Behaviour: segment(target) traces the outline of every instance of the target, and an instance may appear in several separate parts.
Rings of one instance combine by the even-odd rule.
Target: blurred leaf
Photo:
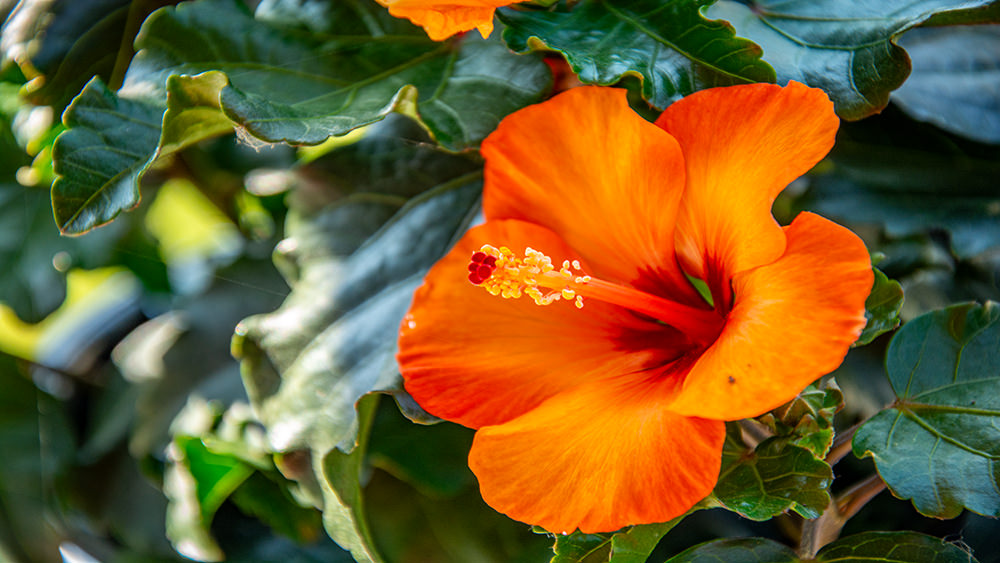
[[[147,19],[135,43],[140,48],[117,95],[93,81],[71,105],[65,118],[70,130],[58,139],[54,156],[60,177],[53,189],[53,203],[61,230],[77,234],[109,221],[138,202],[138,181],[155,157],[226,129],[213,111],[216,104],[243,131],[266,141],[315,144],[399,112],[418,119],[439,144],[453,151],[475,148],[504,115],[539,100],[551,81],[548,69],[538,58],[514,56],[501,44],[467,36],[445,43],[430,42],[420,29],[390,16],[378,5],[340,5],[330,16],[334,25],[324,34],[287,29],[253,19],[235,0],[201,0],[159,10]],[[167,132],[161,142],[159,128],[169,88],[172,96]],[[169,83],[171,75],[195,75],[212,70],[224,72]],[[192,115],[207,121],[193,123]]]
[[[775,410],[756,419],[767,426],[777,436],[788,440],[791,444],[806,448],[819,458],[825,457],[832,444],[834,436],[834,416],[844,407],[844,396],[832,377],[819,384],[812,384],[805,388],[796,398]]]
[[[787,439],[774,437],[765,439],[750,453],[742,442],[738,426],[730,424],[727,428],[727,434],[720,477],[713,494],[725,507],[747,518],[759,521],[768,519],[790,509],[807,518],[817,518],[830,503],[828,488],[833,479],[831,467],[807,449],[790,443]]]
[[[995,180],[1000,174],[1000,152],[995,148],[959,140],[923,124],[901,119],[890,107],[885,114],[856,123],[843,125],[830,158],[834,166],[815,176],[807,193],[795,203],[838,221],[850,224],[869,224],[882,227],[890,238],[898,238],[935,229],[946,229],[951,235],[952,251],[961,258],[976,256],[1000,244],[1000,187]]]
[[[904,294],[902,288],[898,282],[890,279],[878,268],[873,268],[875,279],[872,291],[866,300],[866,309],[865,314],[867,323],[858,339],[852,346],[863,346],[869,344],[880,335],[893,330],[900,325],[899,314],[903,306]]]
[[[72,102],[63,116],[64,123],[70,128],[59,136],[53,147],[53,161],[58,177],[52,187],[52,204],[57,226],[65,234],[81,234],[92,228],[110,222],[122,211],[131,209],[139,204],[138,180],[152,162],[159,139],[162,110],[151,103],[123,98],[110,91],[99,79],[93,78]]]
[[[113,351],[113,359],[126,378],[137,386],[138,397],[135,403],[136,417],[129,446],[131,454],[140,459],[148,455],[158,455],[169,442],[168,427],[192,395],[226,404],[247,398],[239,377],[239,365],[231,356],[228,349],[234,327],[247,315],[269,310],[278,306],[286,293],[286,287],[268,260],[244,258],[220,270],[206,291],[194,297],[177,300],[172,310],[143,324],[126,337]]]
[[[387,562],[478,563],[538,563],[549,560],[551,540],[547,537],[531,533],[527,525],[513,521],[489,508],[480,497],[477,485],[465,486],[459,494],[446,497],[428,496],[381,471],[374,471],[364,491],[367,510],[374,527],[376,544]],[[414,443],[415,448],[421,447],[420,443]]]
[[[350,168],[369,168],[375,173],[363,184],[348,186],[354,193],[314,212],[308,199],[298,199],[286,223],[287,238],[280,243],[274,259],[293,290],[283,305],[274,313],[247,318],[240,324],[232,347],[241,360],[245,386],[277,452],[309,448],[325,453],[334,446],[350,452],[355,434],[354,404],[366,393],[399,389],[400,383],[395,355],[397,328],[426,269],[445,252],[466,227],[480,194],[477,165],[461,157],[443,154],[402,139],[388,140],[375,135],[371,142],[343,149],[355,157],[341,161]],[[392,184],[384,181],[397,175],[403,162],[420,162],[437,166],[424,166],[422,175],[411,174],[406,182]],[[400,160],[390,166],[382,166],[388,153]],[[366,190],[383,188],[396,193],[374,193]],[[421,190],[430,190],[408,201],[408,197]]]
[[[932,123],[948,131],[985,143],[1000,143],[1000,56],[1000,25],[914,29],[902,36],[898,42],[910,55],[914,67],[911,76],[892,96],[892,100],[914,118]]]
[[[233,494],[232,501],[245,513],[256,517],[275,531],[301,544],[315,541],[322,532],[320,513],[313,508],[300,506],[290,495],[286,483],[276,482],[278,474],[268,474],[257,472],[250,476]]]
[[[545,48],[560,51],[583,83],[607,85],[621,81],[628,73],[643,76],[642,95],[649,103],[661,109],[683,96],[705,88],[755,82],[775,82],[774,70],[760,59],[762,49],[750,41],[735,37],[731,26],[725,22],[706,20],[699,11],[713,0],[659,2],[650,0],[625,4],[596,0],[583,0],[568,10],[564,4],[556,11],[500,9],[498,14],[507,27],[503,36],[511,48],[519,52],[537,49],[539,40]]]
[[[839,0],[820,2],[809,0],[758,0],[745,4],[730,0],[723,0],[706,9],[706,16],[727,20],[735,26],[737,35],[750,39],[763,48],[766,61],[775,68],[779,84],[792,80],[825,90],[834,102],[837,113],[844,119],[856,120],[878,112],[888,104],[890,92],[902,84],[910,73],[910,63],[905,51],[893,42],[896,36],[940,12],[986,5],[991,0],[890,0],[868,3]]]
[[[384,470],[400,480],[409,484],[422,494],[434,498],[454,496],[474,483],[474,477],[467,464],[468,452],[472,442],[473,430],[448,422],[429,425],[415,424],[403,417],[392,401],[386,401],[378,411],[374,424],[373,434],[369,448],[369,463]]]
[[[853,563],[865,561],[888,563],[975,563],[976,559],[959,547],[936,538],[913,532],[866,532],[838,540],[821,549],[815,558],[806,561],[817,563]],[[807,563],[787,547],[771,540],[760,538],[741,538],[710,541],[693,547],[670,559],[666,563],[717,563],[721,561],[728,563]]]
[[[74,454],[72,431],[61,404],[35,387],[29,378],[22,374],[16,362],[9,356],[0,353],[0,386],[4,390],[0,395],[0,449],[5,459],[0,465],[0,555],[6,554],[23,561],[44,561],[59,560],[57,547],[63,536],[52,520],[53,501],[52,492],[54,480],[67,469]]]
[[[997,351],[1000,347],[1000,306],[989,301],[985,306],[962,304],[924,315],[906,324],[891,341],[886,360],[887,375],[898,398],[892,407],[878,414],[859,428],[852,442],[856,456],[872,456],[880,474],[895,495],[911,501],[921,514],[943,518],[955,517],[965,508],[984,515],[1000,516],[1000,473],[995,460],[1000,454],[1000,380]]]

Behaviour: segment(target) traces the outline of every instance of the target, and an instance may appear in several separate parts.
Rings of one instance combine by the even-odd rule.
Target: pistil
[[[724,322],[717,312],[679,303],[626,286],[595,278],[582,271],[579,261],[565,260],[558,270],[547,255],[528,247],[520,258],[507,247],[494,247],[487,244],[471,256],[468,277],[471,283],[481,286],[492,295],[504,298],[519,298],[527,294],[537,305],[545,306],[561,300],[572,301],[578,309],[584,307],[584,298],[595,299],[630,309],[673,327],[684,333],[693,340],[702,343],[710,343],[717,337]]]

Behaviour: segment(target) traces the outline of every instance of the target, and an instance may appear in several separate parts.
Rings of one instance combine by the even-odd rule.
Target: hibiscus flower
[[[391,16],[408,19],[414,24],[424,28],[430,38],[435,41],[441,41],[457,33],[478,29],[484,38],[489,36],[493,29],[493,17],[496,8],[508,5],[522,0],[375,0],[381,5],[388,8]]]
[[[873,282],[870,259],[862,240],[845,228],[812,213],[803,213],[782,228],[770,213],[776,195],[830,151],[839,122],[824,92],[791,82],[787,87],[759,84],[704,90],[672,104],[653,125],[632,112],[621,89],[582,86],[508,116],[481,146],[486,161],[483,206],[486,222],[471,229],[425,277],[401,326],[398,359],[407,390],[428,412],[477,430],[468,460],[487,503],[498,511],[553,532],[608,532],[627,525],[666,521],[684,513],[713,490],[720,467],[725,422],[760,415],[792,399],[805,386],[836,368],[865,325],[864,304]]]

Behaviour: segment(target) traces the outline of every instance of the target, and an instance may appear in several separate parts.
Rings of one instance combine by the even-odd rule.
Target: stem
[[[800,558],[807,560],[813,559],[821,548],[837,538],[846,522],[855,515],[871,500],[886,488],[886,484],[878,474],[872,474],[863,480],[855,484],[831,501],[826,510],[816,519],[803,521],[799,544],[797,552]]]
[[[835,439],[825,459],[826,462],[832,466],[837,463],[851,451],[852,447],[852,441],[855,434],[861,423],[857,423],[836,435]]]

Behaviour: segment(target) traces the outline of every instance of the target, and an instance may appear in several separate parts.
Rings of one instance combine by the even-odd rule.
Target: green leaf
[[[890,280],[879,268],[873,268],[875,279],[873,288],[865,303],[867,324],[858,339],[852,346],[863,346],[869,344],[877,337],[898,327],[900,323],[899,313],[902,309],[904,297],[901,285],[896,280]]]
[[[913,532],[866,532],[838,540],[821,549],[815,559],[804,560],[799,558],[793,550],[772,540],[760,538],[748,538],[716,540],[697,545],[670,559],[667,563],[830,563],[853,563],[870,562],[893,563],[976,563],[975,559],[968,553],[957,546],[933,537]]]
[[[709,541],[692,547],[670,559],[665,563],[802,563],[793,550],[772,540],[760,538],[740,538]]]
[[[536,57],[514,56],[501,43],[467,36],[443,43],[430,42],[422,30],[388,15],[381,6],[343,3],[332,10],[330,28],[321,33],[292,29],[252,18],[235,0],[201,0],[157,11],[146,20],[135,44],[140,48],[117,95],[92,82],[74,102],[65,117],[70,129],[56,144],[57,173],[62,174],[52,192],[58,225],[67,233],[79,233],[109,221],[138,201],[137,181],[156,156],[226,130],[213,111],[216,105],[244,132],[270,142],[316,144],[399,112],[417,119],[438,144],[455,151],[475,148],[506,114],[539,100],[551,81],[549,68]],[[173,98],[163,139],[159,128],[169,92]],[[198,75],[212,70],[224,73],[171,82],[171,76]],[[204,123],[193,122],[195,116],[208,118]]]
[[[725,507],[747,518],[760,521],[768,519],[790,509],[807,518],[817,518],[830,503],[828,488],[832,480],[832,471],[829,465],[805,448],[791,444],[787,439],[774,437],[763,440],[751,453],[743,443],[738,426],[730,424],[727,428],[727,434],[720,477],[713,494]]]
[[[448,422],[429,425],[415,424],[401,415],[398,408],[393,407],[378,409],[369,449],[369,463],[412,485],[420,493],[433,498],[451,497],[474,484],[474,477],[467,464],[468,453],[472,442],[473,430]]]
[[[927,125],[904,119],[890,107],[885,114],[854,123],[843,124],[830,159],[833,165],[815,175],[808,191],[795,204],[843,223],[880,226],[890,238],[899,238],[936,229],[945,229],[950,234],[951,250],[961,258],[977,256],[1000,244],[1000,223],[996,219],[1000,202],[994,178],[1000,177],[1000,149],[954,138]]]
[[[837,540],[820,550],[816,559],[816,563],[851,562],[871,561],[887,563],[976,563],[976,559],[969,553],[958,546],[934,537],[913,532],[865,532]]]
[[[819,384],[808,385],[794,400],[756,419],[765,425],[777,436],[788,440],[791,444],[809,449],[817,458],[824,458],[831,447],[834,436],[834,417],[844,406],[843,394],[833,378],[829,378]]]
[[[425,270],[445,252],[466,227],[480,194],[478,165],[462,157],[444,154],[406,138],[396,137],[395,123],[388,123],[363,142],[332,154],[331,172],[344,165],[348,182],[366,168],[373,172],[365,184],[345,184],[349,195],[317,211],[296,199],[286,224],[287,238],[280,243],[274,260],[293,290],[279,310],[242,321],[233,342],[234,353],[241,359],[244,381],[251,400],[268,431],[274,451],[283,452],[309,448],[325,452],[337,446],[349,452],[355,439],[354,404],[367,393],[401,388],[395,355],[397,329]],[[423,163],[423,175],[409,174],[405,182],[389,182],[415,163]]]
[[[892,100],[914,118],[929,122],[948,131],[985,143],[1000,143],[1000,96],[986,94],[1000,82],[1000,59],[996,55],[1000,50],[1000,25],[915,29],[902,36],[898,43],[909,52],[914,70],[909,78],[892,96]]]
[[[852,443],[857,456],[872,456],[880,474],[895,495],[912,501],[917,510],[925,515],[946,518],[957,516],[965,508],[984,515],[1000,516],[1000,439],[1000,374],[997,351],[1000,347],[1000,306],[990,301],[984,306],[965,304],[926,314],[906,324],[891,341],[886,360],[887,374],[897,398],[892,407],[873,417],[858,430]]]
[[[585,0],[573,5],[572,11],[561,5],[557,11],[499,10],[500,19],[508,26],[502,35],[514,51],[524,52],[537,48],[540,41],[546,48],[561,52],[582,82],[603,85],[614,84],[629,74],[643,77],[642,94],[649,103],[661,109],[683,96],[704,88],[755,82],[775,82],[774,70],[760,59],[761,50],[755,43],[736,37],[727,22],[705,20],[699,10],[712,2],[706,0],[661,2],[650,0],[625,3],[616,3],[600,0]]]
[[[611,539],[612,548],[609,563],[645,563],[654,549],[662,538],[678,523],[684,518],[681,516],[669,522],[634,526],[625,531],[614,534]]]
[[[750,39],[763,47],[765,60],[775,68],[779,84],[793,80],[825,90],[834,102],[837,113],[843,118],[854,120],[879,112],[888,104],[890,92],[900,86],[910,73],[910,63],[905,51],[894,43],[895,37],[940,12],[986,5],[990,0],[965,1],[951,0],[889,0],[872,3],[860,3],[847,0],[816,2],[809,0],[758,0],[744,4],[729,0],[723,0],[706,9],[706,16],[727,20],[735,26],[737,35]]]
[[[607,562],[610,556],[611,538],[606,534],[585,534],[581,532],[576,532],[566,535],[557,535],[553,547],[554,556],[549,563],[590,563]]]
[[[94,227],[110,222],[121,212],[137,206],[139,202],[138,180],[152,162],[159,141],[162,110],[150,103],[122,98],[112,92],[98,79],[94,77],[72,102],[62,118],[69,129],[59,136],[53,147],[53,163],[58,177],[52,187],[52,206],[57,226],[63,234],[81,234]]]
[[[330,448],[326,453],[313,449],[314,470],[322,493],[323,504],[322,509],[324,525],[329,536],[342,547],[350,552],[358,563],[373,563],[381,561],[368,527],[362,496],[361,481],[370,430],[379,399],[378,394],[370,394],[357,402],[357,438],[349,454],[337,448]]]

